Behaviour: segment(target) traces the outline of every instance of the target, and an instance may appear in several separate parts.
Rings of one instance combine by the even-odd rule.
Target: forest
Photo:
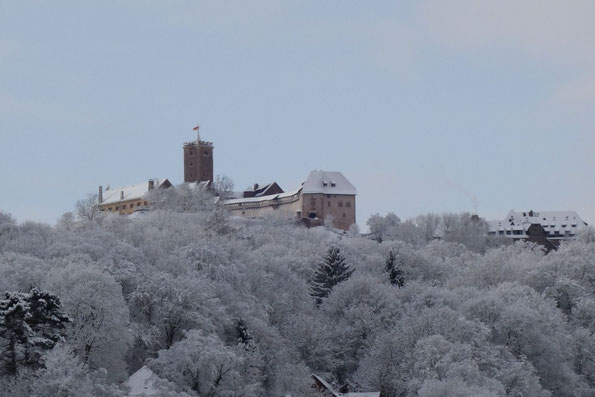
[[[124,380],[145,364],[160,377],[159,394],[165,396],[253,397],[260,396],[319,396],[312,388],[312,373],[338,385],[348,384],[351,391],[380,391],[382,397],[595,396],[595,232],[592,227],[548,254],[538,245],[487,238],[484,223],[468,214],[429,214],[403,221],[394,214],[370,216],[368,234],[360,234],[356,227],[345,233],[326,227],[307,228],[297,223],[274,218],[248,219],[231,217],[207,194],[182,187],[154,193],[150,198],[152,210],[123,216],[99,213],[90,198],[80,201],[53,226],[32,222],[19,223],[9,214],[0,212],[0,394],[14,396],[127,396]]]

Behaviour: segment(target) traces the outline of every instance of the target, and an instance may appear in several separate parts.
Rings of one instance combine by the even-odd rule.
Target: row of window
[[[108,207],[107,210],[111,212],[115,210],[115,211],[119,211],[121,209],[123,210],[128,208],[128,206],[127,204],[121,205],[123,206]],[[146,206],[148,205],[147,201],[140,201],[136,203],[137,208],[138,207],[143,205]],[[135,203],[130,203],[129,206],[130,210],[131,209],[135,207]],[[101,209],[101,211],[104,211],[105,209]]]
[[[345,207],[351,207],[351,203],[348,201],[345,202]],[[338,201],[338,207],[343,207],[343,203],[342,201]],[[329,201],[327,201],[327,206],[329,207],[331,206],[331,202]]]
[[[500,231],[499,230],[498,235],[522,235],[525,233],[521,230],[516,230],[512,231],[508,230],[506,231]],[[549,232],[546,231],[545,235],[548,236],[559,236],[561,235],[559,231]],[[563,231],[566,235],[570,235],[570,230]],[[496,232],[489,232],[490,235],[496,235]]]

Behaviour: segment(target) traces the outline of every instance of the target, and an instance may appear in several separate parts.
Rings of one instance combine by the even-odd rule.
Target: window
[[[351,204],[348,200],[345,204],[346,207],[351,207]]]
[[[343,212],[343,218],[347,217],[346,216],[345,212],[344,214]]]
[[[209,152],[205,150],[204,153],[203,151],[204,156],[208,157],[209,156]]]
[[[507,230],[506,233],[507,235],[511,235],[511,231],[509,230]]]
[[[141,206],[142,204],[142,202],[138,202],[137,205],[137,206]]]
[[[109,207],[108,210],[111,211],[114,209],[111,207]]]
[[[127,205],[123,205],[122,208],[122,209],[126,209],[127,207]]]
[[[343,207],[343,202],[341,201],[338,202],[338,207]]]
[[[116,205],[115,210],[119,210],[120,208],[121,207],[117,206]]]
[[[130,208],[133,208],[134,207],[134,203],[130,203]]]
[[[331,202],[329,201],[327,201],[327,206],[330,207],[331,206]]]
[[[193,151],[191,149],[189,152],[190,157],[191,156],[193,155]]]
[[[499,231],[499,235],[504,235],[504,231]]]
[[[144,205],[146,206],[147,205],[147,201],[144,201]]]
[[[191,166],[189,167],[191,167],[195,166],[194,165],[193,161],[192,163],[191,161],[189,165]]]
[[[329,194],[327,194],[327,198],[330,198],[332,196]]]

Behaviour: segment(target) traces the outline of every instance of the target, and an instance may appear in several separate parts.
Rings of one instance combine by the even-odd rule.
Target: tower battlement
[[[201,146],[209,146],[214,147],[213,142],[204,141],[200,140],[202,141],[194,141],[186,142],[184,143],[184,147],[189,146],[197,146],[197,144]]]

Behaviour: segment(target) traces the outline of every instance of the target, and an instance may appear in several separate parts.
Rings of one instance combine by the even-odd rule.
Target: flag
[[[198,131],[199,129],[199,125],[196,125],[193,129],[194,131]]]

